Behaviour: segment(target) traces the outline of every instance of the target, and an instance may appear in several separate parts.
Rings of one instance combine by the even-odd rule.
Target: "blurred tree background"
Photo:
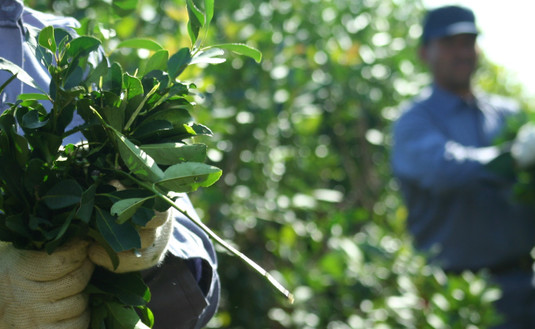
[[[197,113],[197,120],[214,130],[214,137],[204,140],[209,146],[209,162],[223,169],[224,175],[216,185],[191,195],[200,215],[209,226],[281,280],[295,295],[295,303],[291,305],[260,277],[239,260],[221,250],[219,271],[222,281],[222,299],[219,313],[210,324],[209,328],[326,328],[330,329],[443,328],[485,328],[499,319],[491,304],[500,293],[485,280],[484,273],[453,276],[425,263],[425,257],[414,251],[404,225],[405,211],[389,166],[390,126],[400,113],[400,107],[430,81],[416,57],[423,6],[416,0],[234,0],[215,2],[215,16],[206,43],[241,42],[258,48],[264,55],[260,65],[250,59],[227,54],[227,63],[203,67],[190,67],[181,78],[196,83],[199,90],[198,101],[204,108]],[[118,41],[135,37],[149,37],[159,42],[173,53],[187,44],[185,0],[108,1],[104,0],[34,0],[26,2],[34,8],[76,17],[86,26],[93,27],[108,49],[114,49]],[[517,97],[522,96],[522,87],[507,79],[507,72],[482,58],[478,80],[483,89]],[[125,69],[133,71],[151,54],[144,50],[117,50]],[[113,15],[112,6],[121,9],[123,17]]]

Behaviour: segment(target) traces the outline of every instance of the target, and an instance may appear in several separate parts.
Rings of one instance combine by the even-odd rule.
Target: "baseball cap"
[[[478,30],[475,23],[475,15],[470,9],[458,6],[446,6],[431,10],[427,13],[424,19],[423,26],[422,42],[425,44],[433,39],[460,34],[468,33],[469,34],[478,34]]]

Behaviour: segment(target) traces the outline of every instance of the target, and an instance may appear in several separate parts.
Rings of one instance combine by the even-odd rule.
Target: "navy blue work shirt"
[[[526,206],[520,205],[513,200],[511,189],[513,182],[505,180],[489,171],[485,165],[499,154],[500,150],[491,144],[503,128],[507,117],[519,112],[518,106],[510,100],[492,95],[478,94],[470,102],[434,85],[416,99],[401,116],[394,126],[394,139],[392,163],[394,173],[401,183],[401,188],[408,210],[408,227],[418,248],[431,252],[433,259],[446,270],[459,271],[498,267],[529,255],[535,241],[535,213]]]
[[[215,250],[208,236],[189,219],[174,209],[169,209],[174,213],[173,233],[168,246],[168,253],[162,265],[141,272],[152,293],[152,299],[149,306],[155,315],[155,329],[196,329],[204,327],[215,313],[218,306],[220,287]],[[0,56],[9,60],[25,70],[43,90],[48,90],[50,77],[35,55],[28,38],[35,36],[40,29],[50,25],[61,28],[75,28],[80,24],[73,18],[60,17],[35,11],[23,6],[22,1],[10,0],[0,0]],[[16,79],[11,82],[0,96],[0,113],[8,107],[8,103],[14,103],[20,93],[35,93],[40,92]],[[176,200],[179,207],[198,219],[198,215],[186,194]],[[11,77],[11,73],[0,70],[0,86]],[[64,143],[75,143],[80,141],[82,134],[76,134],[66,139]],[[74,117],[71,127],[81,123],[81,117]]]

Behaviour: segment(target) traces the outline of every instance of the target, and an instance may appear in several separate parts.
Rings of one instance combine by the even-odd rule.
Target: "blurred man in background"
[[[502,288],[502,297],[496,304],[498,309],[505,317],[505,323],[496,328],[519,329],[535,329],[535,290],[532,283],[533,271],[530,253],[535,241],[535,214],[532,209],[514,202],[511,193],[513,183],[489,171],[485,165],[500,154],[501,150],[493,145],[493,141],[501,131],[507,118],[519,112],[518,106],[510,100],[477,92],[473,89],[471,81],[477,65],[478,53],[476,42],[478,33],[473,12],[465,7],[445,6],[428,12],[424,20],[420,57],[428,67],[433,78],[433,84],[413,101],[394,126],[393,170],[402,185],[402,192],[409,212],[408,227],[418,248],[429,252],[433,261],[451,273],[488,269],[493,281]]]

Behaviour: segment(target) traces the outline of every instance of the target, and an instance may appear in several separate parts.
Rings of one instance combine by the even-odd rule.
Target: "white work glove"
[[[511,154],[513,158],[519,167],[524,169],[535,165],[535,124],[531,123],[525,124],[520,128],[511,148]]]
[[[7,243],[1,243],[0,248],[0,329],[25,329],[29,328],[46,329],[87,329],[90,322],[90,314],[88,306],[88,296],[82,293],[89,281],[93,272],[94,266],[87,257],[88,242],[78,240],[70,242],[59,248],[50,255],[43,251],[20,250]]]
[[[173,216],[171,211],[157,212],[155,215],[139,232],[141,240],[141,248],[137,250],[130,250],[117,253],[119,260],[118,268],[114,269],[110,258],[106,251],[100,244],[96,243],[92,244],[89,249],[89,257],[92,262],[109,270],[116,273],[121,273],[139,271],[153,267],[162,261],[165,255],[172,232],[173,224]]]

